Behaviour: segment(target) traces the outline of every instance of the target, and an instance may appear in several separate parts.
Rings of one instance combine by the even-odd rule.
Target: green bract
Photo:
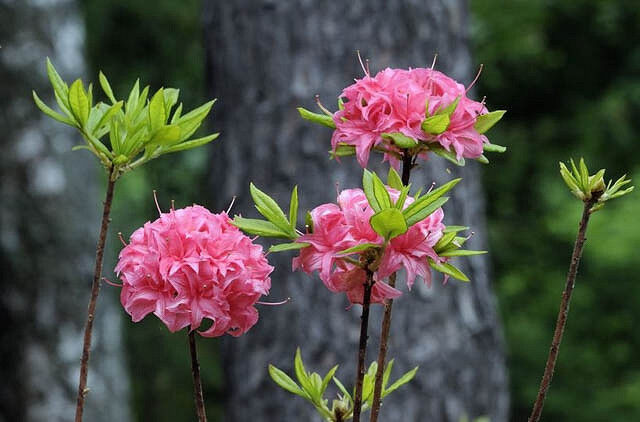
[[[110,170],[114,180],[122,174],[164,154],[190,149],[207,143],[217,138],[217,133],[194,139],[190,139],[209,113],[215,101],[211,101],[183,115],[181,103],[175,107],[178,102],[179,90],[171,88],[161,88],[149,98],[149,86],[140,91],[139,80],[135,83],[126,101],[117,100],[105,75],[100,71],[99,76],[100,85],[110,104],[98,102],[94,105],[92,83],[86,89],[80,78],[68,86],[59,75],[51,62],[47,58],[47,71],[60,112],[53,110],[42,101],[33,90],[33,96],[35,103],[46,115],[60,122],[76,128],[85,140],[86,144],[74,147],[74,149],[87,149],[96,155],[105,167]]]
[[[318,412],[325,421],[344,421],[353,417],[353,395],[345,388],[343,384],[335,375],[339,365],[334,366],[323,376],[317,373],[307,371],[302,360],[300,348],[297,348],[294,361],[294,366],[297,382],[284,372],[273,365],[269,364],[269,373],[274,382],[287,391],[303,398],[312,403]],[[383,374],[382,393],[383,398],[410,381],[415,377],[418,367],[407,372],[389,386],[389,381],[394,362],[392,359],[386,366]],[[362,411],[368,410],[372,404],[376,370],[377,372],[377,362],[373,362],[368,369],[364,377],[362,397],[363,398]],[[328,399],[324,399],[324,394],[332,379],[340,392],[337,399],[333,400],[331,409],[328,405]]]
[[[606,201],[625,195],[633,190],[635,186],[629,186],[624,189],[621,188],[632,181],[626,178],[626,174],[619,178],[615,183],[611,180],[605,185],[604,179],[605,169],[601,169],[597,173],[590,175],[583,158],[581,158],[578,167],[571,158],[570,161],[571,169],[570,171],[564,163],[560,162],[560,173],[566,184],[574,195],[581,200],[585,202],[590,201],[595,202],[590,212],[595,212],[603,207]]]

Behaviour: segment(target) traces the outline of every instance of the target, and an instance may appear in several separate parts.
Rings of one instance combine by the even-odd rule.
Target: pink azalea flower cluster
[[[337,204],[323,204],[312,210],[313,232],[300,237],[297,241],[309,243],[309,247],[301,249],[300,255],[293,260],[293,270],[299,268],[308,273],[318,271],[321,279],[331,292],[345,292],[351,303],[362,303],[366,276],[365,270],[354,264],[347,261],[341,251],[365,243],[384,244],[384,239],[373,230],[369,221],[374,212],[371,208],[362,189],[349,189],[341,192],[338,197]],[[386,299],[392,299],[401,295],[400,291],[388,285],[384,280],[392,274],[402,268],[406,269],[406,282],[410,289],[416,277],[420,275],[430,287],[431,281],[431,272],[427,257],[441,262],[433,247],[443,235],[444,226],[442,222],[444,215],[441,207],[424,220],[410,227],[406,233],[392,239],[386,247],[378,269],[374,275],[375,282],[372,288],[371,303],[382,303]],[[387,188],[392,198],[396,201],[400,192],[391,188]],[[414,199],[408,196],[404,206],[410,205]]]
[[[251,239],[234,226],[226,213],[213,214],[204,207],[196,205],[162,214],[153,222],[148,222],[131,235],[130,242],[121,252],[115,269],[122,281],[121,303],[136,323],[152,312],[173,332],[188,326],[193,330],[198,329],[205,318],[214,321],[209,329],[198,332],[204,337],[216,337],[226,333],[236,336],[243,334],[258,321],[258,312],[253,306],[261,296],[268,294],[271,283],[269,276],[273,269],[267,262],[261,246],[252,243]]]
[[[334,150],[342,143],[355,146],[357,159],[362,167],[366,167],[371,150],[385,141],[387,150],[399,150],[396,146],[382,138],[381,134],[399,132],[420,142],[437,143],[449,151],[453,150],[458,158],[477,158],[483,153],[483,144],[489,142],[487,138],[473,129],[477,116],[488,112],[484,105],[467,97],[465,87],[451,78],[440,72],[429,68],[421,68],[405,70],[386,68],[373,77],[368,74],[343,90],[341,97],[345,100],[344,109],[336,112],[333,116],[336,128],[332,137],[332,146]],[[444,132],[438,135],[432,135],[423,131],[421,126],[426,117],[425,112],[427,103],[429,115],[433,115],[439,108],[445,108],[454,102],[457,98],[461,98],[450,119],[450,124]],[[393,155],[385,154],[385,158],[397,167],[398,161]]]

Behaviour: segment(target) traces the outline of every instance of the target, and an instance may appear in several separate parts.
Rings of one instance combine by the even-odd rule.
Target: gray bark
[[[65,79],[80,76],[84,71],[83,47],[84,27],[75,2],[70,0],[28,1],[0,0],[0,125],[2,129],[0,163],[1,232],[0,243],[0,265],[1,269],[0,320],[4,321],[0,336],[0,421],[67,421],[73,419],[82,343],[82,333],[90,287],[101,206],[95,162],[87,153],[69,151],[80,140],[75,133],[43,115],[34,105],[30,91],[34,88],[47,103],[55,104],[45,69],[45,57],[49,56]],[[113,303],[101,298],[96,318],[93,353],[89,377],[90,392],[87,400],[86,421],[129,421],[127,399],[128,387],[121,348],[120,319]]]
[[[331,109],[341,89],[362,75],[354,50],[360,49],[364,57],[371,58],[372,72],[387,67],[430,66],[435,51],[439,53],[437,68],[468,84],[472,78],[472,63],[468,46],[468,19],[465,1],[359,1],[341,2],[244,0],[231,2],[210,0],[204,4],[210,94],[219,99],[213,123],[222,133],[220,142],[212,148],[211,183],[217,209],[225,209],[233,194],[239,196],[233,211],[255,217],[247,187],[251,180],[286,205],[293,184],[299,184],[302,210],[335,200],[336,183],[342,188],[359,187],[362,172],[354,159],[344,159],[341,164],[328,160],[330,131],[301,120],[294,107],[301,105],[314,110],[313,97],[316,92]],[[473,281],[469,285],[453,281],[443,287],[436,278],[431,290],[419,282],[395,302],[389,356],[396,359],[394,376],[419,364],[418,377],[409,385],[390,396],[381,410],[381,421],[459,421],[463,417],[490,416],[493,422],[507,421],[508,400],[507,380],[501,331],[490,286],[487,257],[476,257],[458,262]],[[360,306],[345,310],[348,304],[345,297],[329,293],[318,278],[290,271],[291,255],[279,254],[269,258],[276,265],[271,296],[275,301],[290,296],[293,302],[282,307],[262,307],[259,325],[240,339],[227,338],[223,342],[226,376],[226,417],[228,421],[252,421],[319,420],[310,404],[279,389],[267,376],[267,363],[273,363],[291,373],[294,350],[299,344],[309,368],[325,373],[335,363],[341,363],[338,376],[352,386],[356,363]],[[483,195],[476,164],[446,172],[446,163],[435,157],[412,174],[412,183],[426,185],[462,175],[465,180],[457,188],[446,208],[446,223],[470,225],[477,232],[468,245],[479,250],[486,247]],[[367,361],[376,359],[382,306],[373,307]]]

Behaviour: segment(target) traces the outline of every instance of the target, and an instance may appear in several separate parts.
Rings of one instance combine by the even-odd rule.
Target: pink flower
[[[300,237],[298,241],[311,244],[300,251],[300,255],[293,260],[293,269],[301,269],[309,274],[317,270],[321,279],[331,292],[344,292],[351,303],[362,303],[366,276],[365,270],[347,260],[342,251],[360,244],[370,243],[384,246],[384,239],[373,230],[369,222],[373,212],[362,189],[348,189],[339,193],[337,204],[324,204],[314,209],[311,213],[313,224],[313,232]],[[406,282],[410,289],[416,276],[421,276],[430,286],[431,276],[428,257],[440,262],[445,261],[434,252],[433,247],[443,235],[444,225],[442,221],[445,214],[440,208],[424,220],[410,227],[406,233],[391,240],[385,249],[381,259],[379,268],[373,276],[374,282],[372,289],[371,303],[382,303],[387,299],[401,296],[400,292],[383,281],[393,273],[404,268],[407,275]],[[393,201],[397,200],[400,192],[391,188],[387,188]],[[405,208],[415,200],[411,197],[406,197]]]
[[[426,68],[404,70],[387,68],[372,77],[368,74],[343,90],[341,97],[345,100],[344,109],[336,112],[333,117],[336,127],[332,137],[332,145],[334,152],[340,143],[355,146],[357,159],[362,167],[366,167],[371,150],[375,147],[382,146],[386,151],[399,152],[398,148],[389,141],[382,138],[382,134],[399,132],[427,145],[431,143],[437,143],[446,150],[455,152],[457,158],[478,158],[482,153],[484,143],[488,143],[488,139],[473,129],[477,116],[488,112],[483,104],[467,98],[465,87],[441,72]],[[439,135],[434,135],[424,132],[421,126],[426,117],[426,105],[431,116],[437,109],[447,107],[460,98],[457,108],[450,117],[451,121],[447,129]],[[392,153],[385,153],[385,159],[397,166],[399,159]]]
[[[193,330],[199,328],[203,319],[213,320],[213,324],[208,330],[198,332],[204,337],[216,337],[226,333],[236,336],[243,334],[258,321],[258,312],[253,306],[262,295],[267,295],[271,284],[269,276],[273,269],[267,262],[261,246],[253,244],[251,240],[232,224],[226,213],[213,214],[203,207],[196,205],[163,214],[153,222],[148,222],[131,235],[130,242],[121,252],[115,271],[122,280],[121,303],[134,322],[138,322],[152,311],[173,332],[188,326]]]

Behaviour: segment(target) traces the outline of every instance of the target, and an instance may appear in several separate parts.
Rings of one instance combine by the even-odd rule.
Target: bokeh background
[[[505,334],[511,399],[510,420],[525,420],[535,396],[549,344],[581,207],[568,193],[558,174],[558,161],[583,156],[592,167],[607,168],[609,178],[628,173],[636,181],[640,179],[640,3],[631,0],[511,1],[486,0],[469,2],[473,62],[485,68],[475,88],[476,97],[486,96],[493,108],[508,108],[508,114],[490,135],[493,142],[508,146],[508,153],[493,157],[491,165],[482,170],[487,209],[489,247],[494,289]],[[547,421],[624,421],[640,419],[640,331],[638,327],[640,284],[637,268],[640,233],[640,194],[634,193],[610,204],[593,217],[558,365],[543,417]],[[201,1],[195,0],[109,0],[81,0],[77,12],[85,34],[84,55],[91,80],[100,68],[108,75],[116,92],[125,92],[137,77],[154,88],[162,85],[180,87],[185,104],[194,106],[207,100]],[[188,362],[184,343],[175,339],[152,317],[135,326],[122,314],[121,322],[130,388],[130,406],[134,421],[188,421],[193,411]],[[160,202],[186,204],[196,201],[208,206],[214,193],[207,182],[211,150],[203,148],[152,162],[120,184],[113,215],[117,230],[127,234],[157,213],[148,192],[161,185]],[[223,420],[221,402],[224,395],[218,341],[200,342],[206,397],[211,420]],[[111,263],[104,268],[112,268],[118,245],[111,242]],[[99,179],[100,169],[92,169]],[[210,127],[215,131],[215,117]]]

